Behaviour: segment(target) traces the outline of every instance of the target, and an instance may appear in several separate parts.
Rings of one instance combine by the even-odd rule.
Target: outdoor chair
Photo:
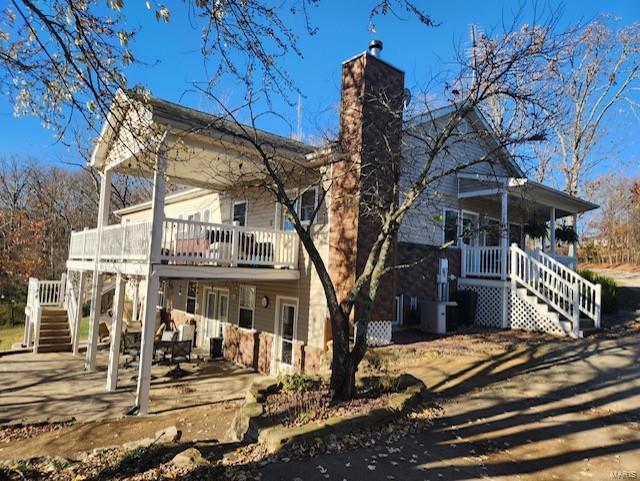
[[[127,332],[122,337],[122,350],[124,355],[129,357],[129,359],[125,361],[125,366],[129,366],[130,364],[139,360],[141,344],[142,333],[138,332]]]
[[[173,364],[178,362],[182,360],[190,362],[191,348],[192,340],[176,341],[171,342],[171,354],[170,363]]]
[[[166,356],[171,354],[171,351],[173,342],[177,340],[178,331],[165,330],[162,334],[161,340],[154,342],[154,359],[157,361],[164,361],[166,358]]]

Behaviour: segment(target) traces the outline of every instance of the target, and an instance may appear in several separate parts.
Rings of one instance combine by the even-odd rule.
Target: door
[[[206,345],[207,340],[211,337],[217,337],[218,335],[215,330],[217,297],[217,291],[207,291],[206,299],[205,314],[205,324],[204,328],[205,336],[204,344]]]
[[[215,327],[216,337],[223,337],[224,331],[224,326],[228,321],[228,317],[229,295],[227,292],[218,292],[218,308],[216,314]]]
[[[272,371],[276,374],[282,372],[293,372],[295,357],[294,347],[295,335],[297,324],[297,299],[282,299],[278,298],[276,308],[276,323],[275,328],[273,356],[272,363]]]

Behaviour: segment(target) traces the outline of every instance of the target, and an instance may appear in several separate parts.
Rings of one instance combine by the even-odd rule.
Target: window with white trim
[[[317,201],[318,191],[317,187],[312,187],[302,193],[299,202],[299,214],[301,222],[311,222],[313,219],[317,205]]]
[[[254,325],[255,297],[255,287],[251,286],[239,286],[239,303],[238,326],[247,329],[253,329]]]
[[[198,288],[197,282],[193,281],[189,281],[187,286],[186,301],[185,312],[189,314],[195,314],[196,307],[197,293],[197,286]]]
[[[239,226],[246,226],[247,222],[247,201],[234,201],[232,209],[232,220],[238,223]]]
[[[457,244],[458,235],[459,213],[457,210],[449,209],[445,209],[443,217],[443,244],[450,243],[453,245]]]

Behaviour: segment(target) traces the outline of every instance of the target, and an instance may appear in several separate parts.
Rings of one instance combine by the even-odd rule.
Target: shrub
[[[607,314],[618,312],[618,286],[615,280],[607,276],[601,275],[589,270],[582,270],[578,273],[590,282],[597,284],[601,284],[602,288],[602,292],[601,307],[602,313]]]
[[[277,381],[281,388],[283,392],[290,393],[302,393],[306,391],[308,385],[311,381],[308,377],[302,374],[295,373],[297,374],[285,375],[280,375],[277,377]]]

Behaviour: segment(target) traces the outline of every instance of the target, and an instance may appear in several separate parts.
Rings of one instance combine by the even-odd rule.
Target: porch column
[[[117,385],[119,356],[121,340],[123,313],[125,293],[125,280],[121,273],[118,273],[116,277],[115,293],[114,297],[113,306],[114,316],[112,320],[110,346],[107,381],[107,391],[115,391]]]
[[[508,192],[505,190],[501,195],[501,208],[500,231],[500,240],[501,254],[503,261],[501,264],[501,280],[506,280],[507,276],[507,269],[508,261],[507,263],[509,248],[508,242],[509,236],[508,209]]]
[[[501,263],[500,262],[501,272],[501,280],[506,281],[508,272],[509,256],[509,233],[508,210],[508,192],[505,188],[501,195],[501,208],[500,231]],[[510,293],[509,285],[504,281],[502,289],[502,307],[501,311],[502,315],[502,328],[508,328],[508,297]]]
[[[101,254],[101,247],[103,231],[103,227],[108,223],[108,219],[110,208],[112,170],[106,169],[101,175],[100,195],[98,212],[95,255],[95,262],[92,282],[91,305],[89,334],[85,364],[85,369],[90,371],[95,369],[100,316],[103,280],[103,276],[99,271],[99,262]]]
[[[81,270],[79,273],[79,289],[77,299],[77,303],[75,316],[76,322],[74,326],[74,332],[72,338],[72,343],[73,355],[77,356],[79,352],[79,345],[80,327],[82,320],[83,309],[83,305],[85,301],[84,293],[86,286],[86,278],[87,276],[85,271]]]
[[[550,254],[551,256],[555,255],[556,243],[555,229],[556,223],[556,211],[555,207],[551,207],[550,212]]]
[[[569,256],[573,258],[574,260],[574,265],[577,266],[577,246],[575,242],[571,242],[569,246]],[[575,212],[572,216],[572,224],[573,229],[577,232],[577,228],[578,216]]]
[[[163,155],[157,153],[152,202],[152,229],[149,247],[149,256],[145,298],[144,315],[142,323],[142,339],[136,399],[139,415],[147,414],[149,409],[149,396],[154,339],[156,327],[156,315],[159,285],[159,276],[155,266],[160,264],[162,234],[164,217],[165,180],[164,176],[166,161]]]

